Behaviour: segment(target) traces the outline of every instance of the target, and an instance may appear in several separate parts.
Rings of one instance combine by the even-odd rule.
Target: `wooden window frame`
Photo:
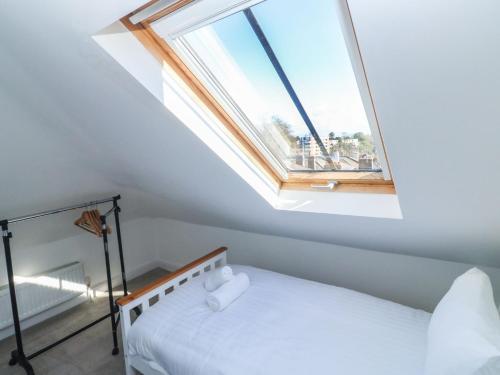
[[[331,180],[337,183],[333,191],[340,192],[387,194],[397,194],[392,179],[385,179],[382,172],[361,171],[289,172],[287,178],[282,178],[281,174],[276,170],[261,152],[197,77],[183,61],[171,46],[153,30],[150,24],[188,5],[197,0],[180,0],[166,7],[135,24],[130,19],[134,16],[160,0],[152,0],[124,17],[120,21],[157,60],[163,66],[167,65],[188,88],[192,97],[195,101],[213,114],[224,126],[233,141],[255,165],[259,167],[278,189],[295,190],[310,190],[319,191],[311,185],[327,185]],[[380,135],[385,161],[389,164],[376,112],[375,119]],[[371,103],[374,109],[373,100],[369,86],[368,87]],[[366,80],[366,72],[361,58],[362,69]]]

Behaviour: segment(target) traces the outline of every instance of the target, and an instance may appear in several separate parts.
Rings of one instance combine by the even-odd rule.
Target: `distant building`
[[[310,156],[323,156],[323,154],[318,143],[316,141],[313,136],[307,135],[309,136],[299,137],[297,152],[300,154],[306,154]],[[339,140],[335,139],[330,139],[329,136],[321,139],[326,149],[329,154],[333,154],[335,151],[339,152]],[[358,139],[344,139],[341,141],[344,149],[348,147],[353,151],[349,151],[349,155],[339,155],[342,156],[348,156],[355,157],[354,153],[358,151],[359,143]]]
[[[369,170],[381,168],[374,156],[365,154],[360,155],[359,148],[359,140],[354,138],[348,138],[339,140],[325,137],[322,141],[334,165],[334,169],[341,170]],[[296,169],[320,170],[329,169],[328,163],[319,146],[315,139],[310,135],[298,138],[295,150],[295,155],[291,161]]]

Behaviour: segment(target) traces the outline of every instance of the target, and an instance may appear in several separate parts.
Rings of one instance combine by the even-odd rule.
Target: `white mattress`
[[[247,266],[233,266],[235,273],[246,272],[251,280],[250,288],[223,312],[212,312],[204,302],[207,294],[202,285],[204,275],[184,285],[146,311],[133,325],[129,334],[129,352],[149,362],[153,361],[171,375],[293,375],[316,374],[349,375],[423,375],[426,344],[426,332],[430,318],[429,313],[349,290],[296,278]]]

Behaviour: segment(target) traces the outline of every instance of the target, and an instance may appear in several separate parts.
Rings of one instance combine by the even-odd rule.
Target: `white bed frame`
[[[159,368],[156,371],[149,363],[139,356],[130,355],[128,351],[128,345],[127,338],[134,321],[131,316],[138,309],[143,312],[160,300],[167,297],[169,293],[187,283],[194,278],[198,277],[205,272],[224,266],[227,262],[226,257],[227,251],[227,247],[221,247],[166,276],[159,279],[135,292],[121,298],[117,302],[120,310],[123,351],[125,363],[125,375],[135,375],[139,373],[146,375],[170,375]]]

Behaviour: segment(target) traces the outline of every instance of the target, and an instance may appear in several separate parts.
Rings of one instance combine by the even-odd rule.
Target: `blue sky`
[[[340,26],[331,0],[317,0],[305,3],[299,0],[268,0],[253,7],[253,11],[301,101],[320,134],[327,135],[331,130],[337,134],[361,131],[369,133],[369,128],[359,94]],[[264,102],[268,104],[274,113],[293,125],[297,136],[307,133],[307,129],[292,103],[267,56],[243,14],[240,12],[218,21],[210,26],[216,33],[220,41]]]

